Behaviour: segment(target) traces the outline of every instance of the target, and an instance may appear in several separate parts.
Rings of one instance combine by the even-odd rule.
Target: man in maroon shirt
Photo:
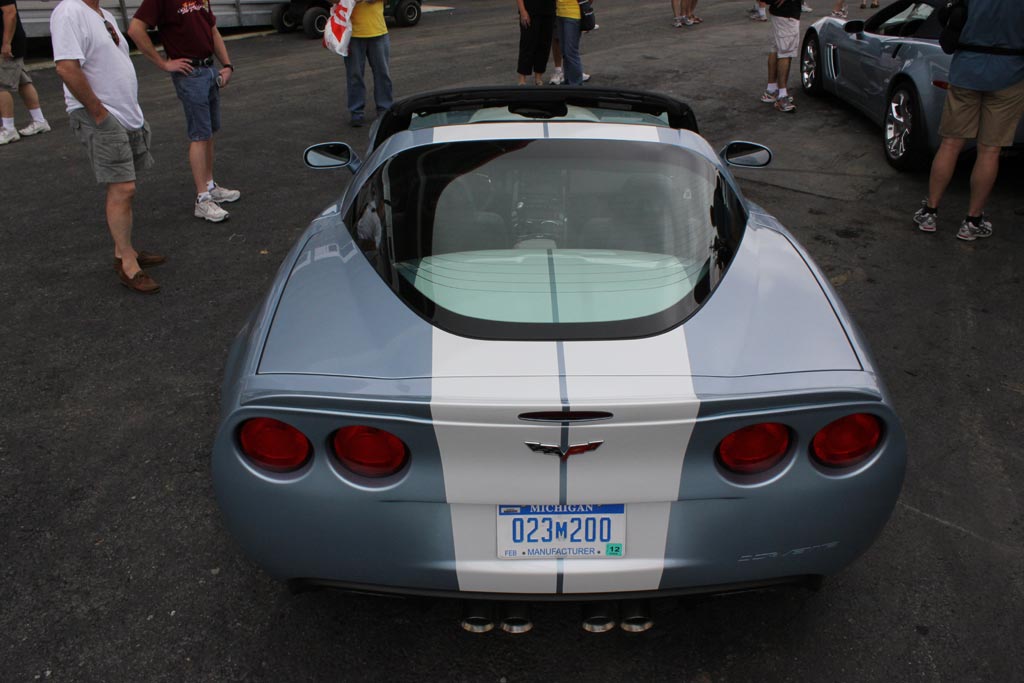
[[[213,136],[220,128],[220,89],[228,84],[234,71],[208,0],[144,0],[129,24],[128,33],[142,53],[160,68],[170,73],[185,112],[190,143],[189,159],[197,194],[193,215],[214,222],[222,221],[230,215],[218,204],[238,200],[241,192],[218,186],[213,179],[214,147]],[[159,53],[146,32],[151,28],[159,29],[166,57]],[[214,55],[221,65],[219,70],[214,69]]]

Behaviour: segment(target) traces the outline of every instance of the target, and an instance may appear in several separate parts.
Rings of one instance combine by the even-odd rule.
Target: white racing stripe
[[[557,347],[556,343],[480,341],[459,337],[435,328],[432,341],[432,365],[431,412],[443,469],[446,497],[451,507],[456,566],[460,591],[555,593],[557,561],[501,561],[496,558],[496,504],[551,503],[559,501],[559,458],[530,451],[523,442],[532,440],[558,444],[561,426],[522,423],[517,415],[524,410],[560,410]]]
[[[569,402],[574,410],[609,410],[615,414],[612,422],[573,426],[569,432],[570,444],[599,440],[604,442],[598,450],[569,458],[566,503],[627,503],[626,557],[621,560],[565,560],[563,592],[570,593],[658,589],[663,569],[671,503],[678,498],[685,453],[699,409],[699,401],[694,393],[683,325],[665,334],[638,340],[565,343],[565,358]]]

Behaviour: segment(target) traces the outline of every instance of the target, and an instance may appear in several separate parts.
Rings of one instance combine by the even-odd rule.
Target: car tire
[[[813,31],[808,31],[804,39],[800,55],[800,76],[803,92],[812,96],[820,96],[825,92],[822,83],[822,63],[820,43],[817,34]]]
[[[282,3],[273,8],[271,16],[271,24],[278,33],[286,33],[294,31],[298,28],[298,22],[294,16],[290,13],[290,3]]]
[[[883,148],[888,164],[899,170],[915,170],[922,167],[927,155],[919,98],[913,86],[905,80],[894,87],[887,101],[887,107],[883,123],[882,136]]]
[[[315,6],[307,9],[303,16],[302,22],[303,30],[307,37],[314,39],[322,37],[330,14],[328,10],[322,7]]]
[[[419,0],[402,0],[395,9],[395,20],[397,25],[402,26],[413,26],[417,24],[421,17],[421,6]]]

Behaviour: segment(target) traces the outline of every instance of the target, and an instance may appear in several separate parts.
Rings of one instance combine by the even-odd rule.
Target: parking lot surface
[[[1024,163],[1008,158],[989,204],[994,237],[966,244],[953,237],[966,205],[969,164],[961,169],[945,201],[938,234],[922,234],[909,219],[926,190],[926,174],[900,174],[884,164],[879,131],[848,106],[802,96],[793,73],[798,113],[786,116],[760,103],[768,28],[745,18],[748,1],[701,2],[702,26],[673,30],[668,3],[608,2],[596,6],[600,29],[583,39],[584,66],[596,84],[663,91],[692,103],[703,135],[717,148],[733,138],[763,142],[777,154],[769,169],[737,173],[746,195],[779,217],[809,250],[836,287],[874,352],[907,431],[910,461],[902,496],[882,537],[863,557],[816,592],[790,590],[659,602],[654,630],[644,634],[584,634],[573,605],[538,604],[533,632],[522,636],[462,633],[455,602],[387,599],[327,592],[292,595],[244,558],[221,524],[210,483],[209,456],[217,420],[219,384],[228,346],[304,226],[341,192],[350,175],[304,169],[301,151],[314,141],[343,140],[364,149],[367,130],[346,127],[343,63],[300,34],[261,35],[228,42],[236,75],[223,94],[224,128],[217,139],[217,180],[243,193],[228,222],[214,225],[193,218],[183,116],[168,77],[137,56],[141,104],[153,129],[155,168],[141,175],[135,205],[135,246],[168,254],[169,262],[152,271],[164,290],[149,298],[121,288],[110,266],[112,247],[103,221],[103,194],[67,124],[59,82],[52,67],[32,72],[54,131],[0,148],[3,200],[0,299],[5,317],[0,367],[0,681],[456,680],[509,682],[541,679],[727,681],[1007,681],[1024,679],[1017,649],[1024,640],[1024,373],[1021,362]],[[506,0],[449,0],[453,10],[425,14],[419,27],[392,30],[392,72],[398,97],[440,87],[513,83],[518,33],[513,3]],[[16,101],[19,125],[28,117]]]

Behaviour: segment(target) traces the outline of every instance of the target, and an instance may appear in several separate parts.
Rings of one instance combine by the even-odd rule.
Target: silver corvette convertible
[[[237,338],[227,362],[222,419],[213,452],[214,487],[228,527],[248,555],[279,580],[367,591],[511,600],[625,598],[730,590],[812,580],[838,571],[867,549],[887,521],[899,493],[905,466],[905,438],[870,355],[827,280],[776,218],[744,199],[727,166],[764,166],[772,153],[756,143],[732,142],[717,154],[699,134],[691,109],[674,99],[648,93],[590,88],[486,88],[427,94],[399,102],[377,121],[365,159],[341,142],[307,149],[306,162],[315,167],[348,167],[355,175],[341,196],[311,223],[284,262],[269,292]]]
[[[939,145],[938,127],[946,95],[951,56],[943,52],[938,42],[941,31],[936,11],[946,0],[896,0],[864,21],[825,17],[809,26],[803,40],[800,64],[802,89],[812,95],[831,93],[856,107],[882,128],[882,139],[886,160],[901,171],[925,166]],[[1024,145],[1024,124],[1022,120],[1016,135],[1016,144]]]

